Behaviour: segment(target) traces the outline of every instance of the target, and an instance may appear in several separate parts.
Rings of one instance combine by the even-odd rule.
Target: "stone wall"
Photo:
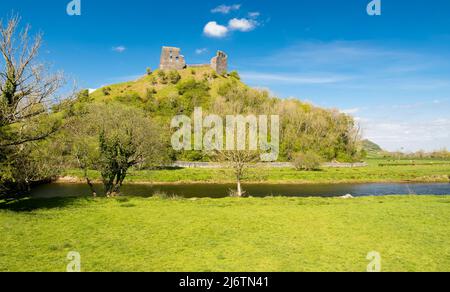
[[[219,74],[223,74],[227,73],[228,69],[228,57],[224,52],[220,51],[218,51],[216,56],[215,57],[211,59],[211,67]]]
[[[184,56],[179,53],[181,52],[180,48],[172,47],[162,47],[161,57],[160,62],[160,70],[181,70],[187,67],[196,67],[211,66],[217,73],[221,75],[227,73],[228,69],[228,56],[224,52],[220,51],[217,52],[216,56],[212,58],[210,64],[201,64],[187,65]]]
[[[180,70],[185,68],[186,64],[184,56],[180,54],[180,50],[179,48],[171,47],[163,47],[162,50],[160,62],[160,69],[163,70]]]
[[[212,169],[216,169],[228,167],[226,164],[210,162],[188,162],[178,161],[174,163],[169,167],[184,168],[193,168]],[[328,163],[323,163],[321,167],[328,168],[361,168],[366,167],[369,165],[365,162],[357,163],[345,163],[332,162]],[[289,162],[277,162],[265,163],[259,162],[261,163],[256,163],[251,166],[261,168],[294,168],[293,164]]]

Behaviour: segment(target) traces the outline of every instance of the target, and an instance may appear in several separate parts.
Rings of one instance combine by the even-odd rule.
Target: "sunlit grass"
[[[376,251],[382,255],[382,271],[450,271],[450,198],[429,196],[371,197],[346,200],[335,198],[291,198],[239,199],[235,198],[190,200],[154,198],[88,199],[58,199],[25,201],[13,204],[0,204],[0,271],[65,271],[67,263],[66,256],[69,251],[80,252],[82,271],[365,271],[368,263],[366,257],[369,252]]]
[[[249,170],[246,179],[247,182],[288,183],[347,183],[382,182],[450,182],[450,164],[422,165],[379,166],[380,163],[386,163],[386,161],[380,160],[369,160],[369,166],[361,168],[325,168],[320,171],[297,171],[292,168],[266,168],[260,169],[254,168]],[[173,183],[204,182],[210,182],[233,183],[233,175],[231,169],[178,169],[174,170],[131,171],[127,177],[126,182],[150,182]],[[81,177],[82,175],[81,171],[76,170],[72,170],[65,173],[70,176]],[[97,172],[93,171],[89,174],[96,179],[100,178]],[[438,161],[434,163],[443,163],[443,161]]]

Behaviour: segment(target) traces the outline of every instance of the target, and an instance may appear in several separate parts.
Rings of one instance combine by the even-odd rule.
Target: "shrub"
[[[233,72],[229,73],[229,76],[238,80],[242,79],[240,77],[240,76],[237,71],[231,71]]]
[[[152,195],[152,198],[156,198],[162,200],[179,200],[183,198],[173,194],[168,194],[164,192],[157,192]]]
[[[151,85],[156,86],[158,83],[158,81],[156,77],[152,75],[150,81]]]
[[[157,93],[156,89],[152,88],[148,88],[147,87],[145,96],[147,100],[152,100],[154,99],[154,95]]]
[[[140,95],[136,92],[127,92],[127,93],[115,97],[115,100],[126,103],[134,103],[142,101]]]
[[[170,81],[172,84],[176,84],[180,81],[181,77],[179,73],[177,72],[179,71],[174,70],[172,72],[171,70],[168,77]]]
[[[111,88],[109,87],[105,87],[101,89],[103,90],[102,91],[105,96],[106,96],[110,95],[111,91]]]
[[[166,84],[168,83],[168,79],[164,71],[160,70],[159,72],[158,70],[158,75],[160,83],[162,84]]]
[[[88,102],[92,101],[90,97],[89,90],[85,89],[86,90],[83,90],[79,92],[78,91],[77,97],[78,101],[83,102]]]
[[[150,69],[149,66],[146,70],[147,75],[151,75],[152,73],[151,67]]]
[[[321,166],[321,162],[322,160],[320,156],[315,153],[311,152],[306,152],[308,153],[298,153],[294,155],[292,161],[294,165],[294,167],[298,170],[302,170],[311,171],[320,170]]]

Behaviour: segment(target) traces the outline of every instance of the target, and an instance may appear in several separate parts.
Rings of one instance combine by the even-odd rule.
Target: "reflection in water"
[[[401,194],[434,195],[450,195],[450,184],[446,183],[428,184],[397,184],[376,183],[372,184],[320,184],[316,185],[294,184],[259,184],[243,185],[247,194],[255,197],[276,196],[301,197],[327,197],[342,196],[348,194],[355,196],[375,196]],[[133,184],[123,186],[122,190],[122,194],[132,196],[149,197],[158,192],[187,198],[200,197],[220,198],[228,196],[229,190],[235,187],[233,184],[191,184],[169,185]],[[87,196],[90,194],[88,187],[84,184],[50,184],[41,186],[33,190],[32,196],[41,198],[60,197]],[[101,185],[96,185],[96,189],[101,192]]]

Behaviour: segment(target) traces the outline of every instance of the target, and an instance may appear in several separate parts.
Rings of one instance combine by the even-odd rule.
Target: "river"
[[[376,196],[404,194],[425,195],[450,195],[450,183],[417,183],[411,184],[389,183],[349,184],[263,184],[252,184],[244,185],[244,189],[248,195],[256,197],[276,196],[299,197],[334,197],[349,194],[355,197],[366,196]],[[231,184],[200,184],[169,184],[165,185],[135,184],[124,185],[121,190],[122,194],[128,196],[150,197],[156,193],[164,193],[170,195],[175,195],[186,198],[220,198],[227,197],[231,188],[232,190],[235,186]],[[32,192],[32,196],[38,198],[64,197],[89,196],[89,188],[84,184],[49,184],[36,187]],[[95,185],[96,189],[100,194],[102,189],[100,185]]]

